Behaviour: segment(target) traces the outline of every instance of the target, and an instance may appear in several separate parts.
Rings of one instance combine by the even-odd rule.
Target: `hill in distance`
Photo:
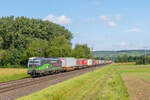
[[[111,58],[121,56],[127,54],[125,55],[132,56],[141,56],[145,54],[145,50],[121,50],[119,51],[93,51],[94,55],[94,57],[102,57],[106,58],[111,57]],[[146,50],[146,54],[149,55],[150,55],[150,50]]]

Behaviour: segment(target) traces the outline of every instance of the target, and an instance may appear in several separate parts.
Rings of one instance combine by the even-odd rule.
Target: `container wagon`
[[[82,67],[84,68],[88,66],[88,60],[86,59],[82,59]]]
[[[77,59],[76,62],[76,66],[77,64],[76,69],[80,69],[83,68],[82,65],[82,59]]]
[[[92,60],[92,66],[96,66],[96,60]]]
[[[62,62],[62,70],[64,71],[68,71],[75,70],[76,66],[77,66],[76,63],[76,59],[71,57],[67,57],[63,58],[60,58]]]
[[[88,61],[89,60],[85,59],[81,58],[83,59],[77,59],[76,63],[77,67],[77,69],[86,68],[88,65]]]
[[[92,60],[90,59],[87,60],[87,65],[88,67],[92,66]]]

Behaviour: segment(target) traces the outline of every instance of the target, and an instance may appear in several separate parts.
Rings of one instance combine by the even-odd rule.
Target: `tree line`
[[[41,19],[36,19],[32,18],[32,19],[24,17],[18,17],[10,16],[8,17],[4,17],[0,18],[0,65],[3,66],[10,66],[14,65],[25,66],[27,65],[28,58],[33,57],[67,57],[86,58],[92,58],[93,56],[92,51],[91,53],[90,49],[87,44],[76,44],[74,49],[72,49],[71,38],[72,40],[73,36],[72,33],[63,26],[47,21],[39,20]]]
[[[132,56],[125,55],[121,56],[118,56],[115,60],[115,62],[119,63],[130,62],[136,62],[136,64],[150,64],[150,56],[144,56],[146,55],[138,56]]]

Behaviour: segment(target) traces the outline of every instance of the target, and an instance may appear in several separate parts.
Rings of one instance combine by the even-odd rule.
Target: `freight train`
[[[93,67],[99,65],[109,64],[113,61],[109,60],[100,60],[84,59],[85,58],[78,59],[71,57],[66,57],[56,58],[52,58],[36,57],[31,57],[33,58],[29,58],[28,65],[28,69],[27,73],[31,75],[31,77],[45,76],[51,74],[62,72],[71,71],[79,69],[81,69],[89,67]]]

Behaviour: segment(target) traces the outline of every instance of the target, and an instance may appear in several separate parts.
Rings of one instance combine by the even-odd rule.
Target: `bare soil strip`
[[[80,70],[73,71],[64,73],[59,75],[60,74],[56,74],[51,76],[46,76],[49,77],[50,77],[50,79],[42,82],[42,81],[38,81],[40,82],[38,84],[37,81],[35,81],[35,84],[27,85],[26,85],[22,87],[19,86],[19,88],[11,89],[9,89],[11,90],[6,92],[6,90],[4,93],[0,93],[0,100],[13,100],[20,97],[31,94],[32,93],[40,90],[49,86],[63,81],[74,77],[78,76],[87,72],[93,71],[94,70],[100,67],[105,66],[103,65],[102,65],[98,67],[93,67]],[[18,81],[18,79],[15,83],[15,81],[12,81],[12,83],[10,82],[9,81],[7,85],[7,83],[2,83],[0,87],[2,88],[5,87],[11,87],[9,86],[13,85],[11,86],[18,85],[21,83],[23,83],[23,84],[27,82],[25,81],[31,81],[31,79],[27,80],[26,79],[22,79],[22,81]],[[40,79],[34,79],[32,80],[40,80]],[[41,78],[42,79],[41,80],[44,78],[45,77]],[[55,77],[58,76],[60,77]],[[53,80],[52,78],[53,76]]]
[[[127,86],[129,94],[130,94],[130,100],[150,100],[150,82],[147,81],[130,75],[122,75],[124,81],[126,86]]]

